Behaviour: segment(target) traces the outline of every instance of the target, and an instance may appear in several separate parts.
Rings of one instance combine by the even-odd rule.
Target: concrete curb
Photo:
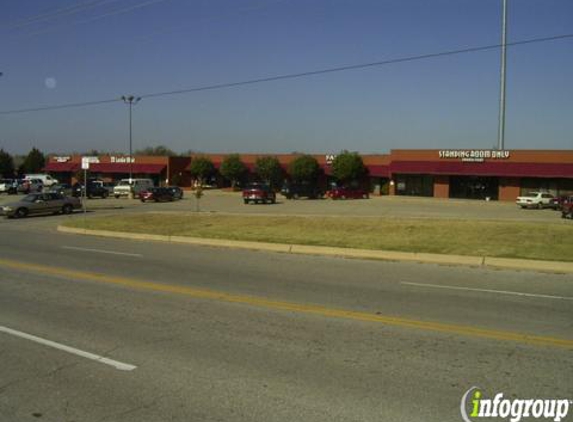
[[[461,266],[482,267],[489,267],[503,269],[521,270],[568,274],[573,272],[573,263],[558,261],[548,261],[453,255],[360,249],[303,245],[294,244],[294,245],[275,243],[204,238],[133,233],[65,227],[60,225],[57,230],[64,233],[77,234],[135,240],[146,240],[205,246],[244,249],[288,253],[344,257],[348,258],[414,262]]]

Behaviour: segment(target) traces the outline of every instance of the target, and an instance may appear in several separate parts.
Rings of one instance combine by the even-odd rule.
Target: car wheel
[[[298,193],[296,193],[293,195],[293,199],[298,200],[300,197]]]
[[[369,199],[369,195],[366,193],[364,194],[363,194],[362,198],[365,199]]]
[[[245,199],[244,202],[245,205],[248,205],[249,201]]]
[[[104,192],[102,196],[103,199],[106,199],[109,195],[109,193],[108,192]]]
[[[345,195],[341,195],[340,198],[340,199],[345,200],[346,198],[346,196]]]
[[[62,213],[65,214],[71,214],[73,210],[73,207],[71,205],[67,204],[62,207]]]
[[[18,208],[15,214],[16,219],[17,218],[23,218],[27,217],[28,213],[28,209],[24,208]]]
[[[119,195],[114,195],[115,199],[119,199]]]
[[[539,202],[537,205],[538,210],[539,209],[543,209],[543,203]]]

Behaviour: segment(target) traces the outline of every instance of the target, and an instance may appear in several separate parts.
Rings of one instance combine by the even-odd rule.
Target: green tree
[[[211,160],[208,157],[201,156],[192,158],[190,166],[190,174],[199,181],[200,184],[203,184],[207,178],[213,174],[215,170],[215,168]]]
[[[333,176],[341,182],[346,183],[357,181],[365,175],[367,171],[362,159],[358,153],[354,152],[343,151],[338,155],[335,158],[332,163],[332,170]]]
[[[268,184],[272,187],[280,186],[282,182],[283,176],[283,171],[279,161],[276,157],[269,156],[265,157],[261,157],[257,158],[255,165],[255,170],[261,180]]]
[[[35,146],[28,154],[24,160],[22,164],[21,169],[25,174],[41,172],[45,166],[45,158],[42,152],[38,150]]]
[[[289,165],[289,174],[294,182],[316,182],[320,172],[320,166],[317,160],[313,156],[307,155],[301,155],[294,159]]]
[[[247,167],[241,160],[239,154],[230,154],[222,162],[219,170],[222,176],[231,182],[231,185],[234,189],[237,183],[237,182],[241,180],[245,175],[247,171]]]
[[[149,146],[143,149],[135,151],[135,155],[158,156],[177,156],[177,154],[172,150],[164,145],[159,145],[154,147],[153,146]]]
[[[2,149],[0,149],[0,176],[5,177],[13,177],[14,173],[14,161],[11,155]]]

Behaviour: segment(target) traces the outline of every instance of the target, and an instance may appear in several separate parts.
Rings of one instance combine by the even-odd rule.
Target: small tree
[[[334,177],[337,178],[340,182],[347,183],[359,180],[366,174],[366,167],[365,167],[362,159],[358,153],[354,152],[343,151],[343,152],[336,156],[332,163],[332,172]]]
[[[289,166],[289,173],[292,179],[296,182],[308,182],[313,183],[317,180],[320,170],[320,166],[317,160],[313,156],[307,155],[301,155],[292,161]]]
[[[247,167],[241,160],[239,154],[231,154],[224,159],[220,167],[220,171],[221,175],[231,182],[231,185],[234,189],[237,183],[237,182],[243,178],[247,171]]]
[[[206,179],[214,173],[215,168],[212,162],[208,157],[201,156],[192,158],[190,166],[190,175],[197,179],[200,186],[204,183]]]
[[[5,177],[13,177],[15,168],[13,159],[11,155],[2,149],[0,149],[0,176]]]
[[[38,150],[35,146],[28,154],[24,160],[22,165],[22,169],[24,173],[37,173],[43,170],[45,166],[45,158],[42,152]]]
[[[256,162],[255,167],[256,172],[262,181],[269,184],[271,187],[278,186],[281,184],[283,177],[283,172],[278,159],[275,157],[268,156],[266,157],[261,157],[257,158]]]

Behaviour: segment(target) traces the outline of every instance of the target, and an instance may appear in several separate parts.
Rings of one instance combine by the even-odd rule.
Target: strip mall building
[[[521,194],[539,190],[558,195],[573,194],[573,150],[552,151],[548,150],[457,150],[393,150],[388,154],[361,155],[369,174],[364,184],[369,184],[373,193],[444,198],[459,198],[513,201]],[[107,180],[118,180],[129,176],[130,159],[133,177],[152,177],[157,184],[178,184],[184,187],[191,186],[192,180],[189,172],[190,164],[195,157],[181,157],[115,156],[99,156],[96,163],[90,164],[90,175]],[[50,156],[45,170],[64,182],[70,182],[81,167],[81,156]],[[277,157],[286,172],[289,164],[298,155],[292,154],[241,154],[241,159],[254,177],[256,158],[268,155]],[[331,164],[335,154],[315,154],[316,158],[324,172],[324,184],[333,180]],[[226,156],[222,154],[206,154],[218,169]],[[218,184],[225,183],[221,177],[217,177]]]

